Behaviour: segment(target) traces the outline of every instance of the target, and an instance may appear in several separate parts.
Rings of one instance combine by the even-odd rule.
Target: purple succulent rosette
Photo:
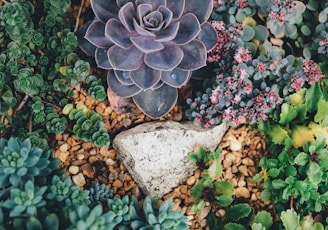
[[[146,114],[154,118],[162,117],[175,105],[178,95],[177,89],[187,83],[191,76],[191,72],[205,66],[208,52],[215,44],[217,40],[217,33],[211,24],[207,22],[213,8],[213,0],[125,0],[91,0],[91,5],[95,16],[94,20],[87,23],[81,27],[77,33],[81,49],[89,55],[94,57],[99,68],[108,70],[107,80],[109,88],[119,97],[132,97],[137,106]]]

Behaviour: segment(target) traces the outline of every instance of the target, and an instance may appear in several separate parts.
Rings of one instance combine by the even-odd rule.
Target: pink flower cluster
[[[217,42],[213,49],[208,53],[208,57],[207,61],[211,63],[217,63],[225,59],[233,53],[236,48],[236,37],[241,37],[242,25],[240,24],[231,25],[230,27],[225,24],[224,22],[220,21],[213,21],[211,22],[215,29],[217,30],[218,38]]]
[[[275,21],[281,26],[288,20],[291,15],[292,17],[292,10],[294,6],[295,8],[295,3],[291,0],[285,0],[279,1],[281,0],[275,0],[271,9],[275,9],[273,10],[271,10],[268,15],[270,19],[274,20]]]
[[[305,59],[302,64],[303,70],[310,85],[312,85],[317,81],[321,80],[324,76],[321,71],[318,65],[312,60]]]

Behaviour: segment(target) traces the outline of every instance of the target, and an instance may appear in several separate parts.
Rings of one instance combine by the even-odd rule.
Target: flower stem
[[[79,21],[82,11],[85,0],[81,0],[81,2],[80,6],[76,20],[74,31],[75,33],[77,30],[79,25]]]

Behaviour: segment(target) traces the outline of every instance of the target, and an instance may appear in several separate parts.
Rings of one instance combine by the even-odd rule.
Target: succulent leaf
[[[171,45],[172,46],[164,46],[164,49],[161,50],[153,53],[146,54],[144,60],[146,65],[147,65],[152,68],[165,71],[169,71],[172,70],[177,67],[183,58],[183,54],[184,55],[182,50],[179,46],[175,46]]]
[[[141,92],[141,88],[135,85],[122,85],[118,80],[115,75],[113,70],[110,70],[108,73],[107,78],[107,82],[109,87],[117,96],[124,97],[131,97]]]
[[[162,73],[162,77],[161,79],[167,84],[175,88],[178,88],[186,84],[189,80],[191,76],[191,71],[187,71],[179,69],[180,68],[176,68],[171,71],[163,71]]]
[[[85,34],[85,39],[87,39],[90,43],[99,48],[105,48],[114,45],[114,43],[109,39],[105,36],[105,26],[102,22],[98,20],[95,20],[91,22],[91,23],[88,27]]]
[[[131,97],[150,89],[157,90],[164,86],[177,88],[187,83],[190,77],[190,72],[204,66],[206,62],[207,51],[213,47],[217,40],[217,35],[212,25],[207,22],[213,8],[213,1],[207,0],[200,5],[194,0],[186,2],[182,0],[175,1],[171,0],[120,0],[105,2],[98,0],[92,0],[91,5],[95,15],[94,21],[81,27],[77,33],[78,39],[81,49],[91,56],[95,56],[98,67],[109,70],[107,77],[109,87],[116,96]],[[173,95],[169,97],[169,106],[165,106],[166,110],[172,108],[171,103],[175,102],[176,90],[172,89]],[[174,72],[180,76],[171,79],[169,73],[162,74],[161,71]],[[145,97],[141,96],[136,99],[140,104],[146,104],[142,101]],[[165,114],[169,111],[162,111],[161,114]],[[151,114],[158,114],[155,110]],[[157,110],[158,105],[152,108]],[[147,110],[151,110],[149,105]],[[175,70],[176,66],[180,69]],[[108,50],[106,59],[106,50]]]
[[[108,56],[108,49],[97,48],[95,52],[95,60],[97,64],[98,67],[104,69],[112,69],[112,67],[109,61]]]
[[[159,70],[153,69],[144,64],[139,69],[131,72],[131,78],[134,83],[142,89],[147,89],[151,88],[159,82],[161,78],[162,72]]]
[[[167,0],[166,6],[171,10],[173,14],[173,18],[180,18],[183,12],[183,10],[185,6],[185,0]]]
[[[119,9],[119,8],[116,2],[118,1],[114,0],[105,1],[99,0],[92,0],[91,2],[91,6],[96,17],[100,19],[104,23],[111,18],[113,18],[117,17]]]
[[[164,85],[158,89],[154,90],[149,89],[149,90],[144,91],[132,97],[137,106],[147,115],[155,119],[163,116],[169,112],[173,107],[176,103],[178,96],[178,94],[177,89],[170,87],[168,85]]]
[[[184,15],[183,15],[179,21],[180,23],[178,32],[177,32],[179,36],[176,36],[174,40],[173,41],[177,44],[182,45],[187,43],[193,40],[199,33],[201,31],[200,24],[195,15],[191,13],[189,13]]]

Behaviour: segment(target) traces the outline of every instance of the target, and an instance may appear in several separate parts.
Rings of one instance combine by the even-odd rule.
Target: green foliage
[[[302,230],[324,230],[324,226],[320,223],[319,222],[315,223],[314,222],[312,217],[310,216],[312,215],[308,215],[301,221],[300,222],[300,218],[297,214],[293,209],[288,209],[288,210],[281,212],[281,219],[286,230],[295,230],[293,229]]]
[[[328,153],[327,146],[328,131],[326,125],[328,114],[325,108],[327,103],[327,87],[325,83],[317,82],[307,89],[303,89],[289,97],[291,101],[282,104],[280,115],[273,120],[280,123],[263,122],[257,127],[270,137],[269,142],[270,143],[271,156],[262,158],[260,164],[262,172],[254,176],[255,181],[264,180],[263,184],[262,199],[269,200],[272,194],[279,211],[284,210],[288,203],[305,213],[309,212],[321,212],[326,211],[327,199],[327,185],[326,181],[328,177]]]
[[[185,230],[189,229],[188,223],[188,218],[184,215],[184,211],[180,210],[173,211],[172,209],[174,204],[171,197],[166,200],[159,206],[156,205],[158,199],[153,199],[148,196],[144,199],[143,206],[143,217],[137,214],[136,209],[138,204],[135,201],[133,206],[130,206],[131,213],[134,213],[133,217],[138,217],[132,221],[130,225],[132,229],[168,229]]]
[[[48,151],[44,151],[38,148],[32,147],[31,142],[28,138],[22,142],[15,138],[8,139],[10,140],[2,139],[0,141],[0,159],[1,163],[0,168],[0,188],[3,188],[12,186],[17,187],[24,184],[28,181],[36,177],[47,176],[52,171],[55,166],[53,165],[52,161],[57,162],[59,161],[52,159],[52,154]],[[0,190],[0,197],[4,196],[5,190]]]
[[[225,207],[231,204],[233,200],[234,189],[231,183],[227,181],[220,181],[218,180],[222,173],[222,169],[220,155],[222,151],[221,148],[214,152],[208,153],[204,148],[200,146],[196,151],[189,154],[189,159],[197,164],[204,169],[204,173],[202,177],[192,188],[192,196],[198,199],[197,200],[192,207],[192,211],[195,213],[199,213],[205,206],[205,201],[210,201],[213,205]]]
[[[92,110],[87,109],[85,105],[79,103],[74,110],[71,104],[67,104],[64,108],[65,114],[68,114],[70,120],[76,120],[76,124],[73,127],[73,132],[80,138],[85,141],[94,143],[97,146],[106,146],[110,144],[109,136],[106,129],[104,128],[104,124],[102,118],[99,114]]]
[[[86,79],[89,75],[90,65],[87,61],[81,60],[77,53],[78,44],[76,35],[72,30],[71,23],[67,23],[68,18],[67,9],[71,5],[71,0],[55,0],[35,1],[22,0],[18,1],[5,1],[0,8],[0,33],[1,49],[0,60],[0,113],[1,119],[0,130],[3,137],[18,136],[26,137],[28,133],[34,133],[38,130],[44,129],[43,133],[38,131],[39,136],[46,137],[66,131],[67,127],[67,119],[63,117],[61,109],[58,105],[62,98],[69,98],[73,89],[83,83],[88,86]],[[99,99],[105,99],[104,91],[100,83],[96,86],[97,79],[89,82],[93,82],[90,92]],[[99,145],[106,143],[106,135],[98,132],[93,138]],[[37,142],[42,143],[41,138],[33,138]]]

